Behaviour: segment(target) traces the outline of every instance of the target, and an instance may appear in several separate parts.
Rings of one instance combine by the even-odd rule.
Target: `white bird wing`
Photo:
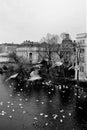
[[[33,75],[32,78],[31,76],[29,80],[28,78],[28,81],[32,81],[39,80],[42,78],[38,75]]]
[[[18,74],[18,73],[11,76],[7,79],[5,80],[7,81],[13,78],[16,78]]]

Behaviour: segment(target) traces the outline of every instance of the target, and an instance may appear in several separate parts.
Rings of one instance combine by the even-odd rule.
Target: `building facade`
[[[60,55],[62,59],[65,66],[67,67],[71,65],[74,66],[75,61],[74,63],[75,55],[75,42],[74,42],[69,38],[69,34],[65,34],[67,35],[65,39],[62,40],[60,51]]]
[[[18,57],[23,58],[23,59],[26,63],[30,63],[34,64],[38,62],[39,60],[39,52],[38,54],[39,48],[39,44],[38,43],[34,43],[29,41],[26,41],[24,42],[17,47],[16,49],[16,53]]]
[[[17,44],[9,43],[2,43],[4,44],[0,44],[0,53],[4,53],[4,52],[9,54],[10,53],[15,52],[16,48],[20,45]]]
[[[79,48],[78,50],[79,52],[79,79],[82,80],[87,80],[87,33],[83,33],[81,34],[77,34],[77,36],[76,37]]]
[[[2,43],[4,44],[0,44],[0,63],[4,63],[11,62],[9,56],[10,53],[15,52],[15,51],[18,46],[18,44],[8,43]]]
[[[9,57],[7,53],[0,53],[0,63],[5,63],[9,62]]]

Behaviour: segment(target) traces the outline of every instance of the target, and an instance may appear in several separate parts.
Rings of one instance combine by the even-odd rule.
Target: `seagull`
[[[7,79],[5,80],[7,81],[11,79],[15,78],[19,75],[17,74],[19,73],[15,74],[11,76]]]
[[[27,80],[30,81],[40,80],[42,78],[38,75],[38,71],[36,69],[34,72],[33,70],[30,74],[30,78]]]

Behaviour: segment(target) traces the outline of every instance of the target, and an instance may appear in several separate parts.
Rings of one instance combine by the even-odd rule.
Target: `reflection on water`
[[[4,77],[0,76],[0,129],[13,130],[60,130],[83,130],[87,127],[86,122],[87,124],[87,119],[86,115],[87,111],[87,93],[81,90],[81,92],[79,89],[79,95],[77,95],[76,91],[73,86],[57,85],[49,85],[47,86],[39,84],[31,87],[28,83],[25,88],[25,83],[23,82],[20,83],[16,81],[11,80],[8,84],[8,82],[3,82],[3,78]]]

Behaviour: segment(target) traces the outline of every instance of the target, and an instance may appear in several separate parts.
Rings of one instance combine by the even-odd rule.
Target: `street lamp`
[[[79,63],[80,53],[79,44],[77,42],[76,51],[76,60],[75,73],[75,78],[77,82],[77,85],[79,85]]]

